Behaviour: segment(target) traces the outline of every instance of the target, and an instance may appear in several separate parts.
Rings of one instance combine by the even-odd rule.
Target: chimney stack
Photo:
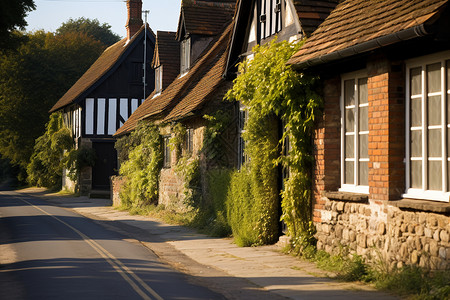
[[[142,15],[142,0],[127,0],[127,7],[128,15],[126,27],[127,31],[127,40],[130,40],[135,33],[140,29],[143,24]]]

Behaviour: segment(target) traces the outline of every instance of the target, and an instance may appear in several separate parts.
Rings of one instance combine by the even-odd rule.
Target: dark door
[[[117,174],[117,155],[116,151],[114,147],[114,142],[107,141],[109,142],[93,142],[92,146],[95,151],[96,155],[96,159],[95,164],[92,170],[92,189],[110,189],[110,176]]]

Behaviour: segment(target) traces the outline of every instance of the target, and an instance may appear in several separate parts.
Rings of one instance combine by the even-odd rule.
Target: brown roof
[[[155,50],[152,63],[152,67],[156,68],[163,65],[163,81],[162,83],[163,89],[165,88],[176,78],[180,71],[180,47],[179,42],[175,39],[176,35],[176,32],[158,31],[156,41]]]
[[[426,34],[423,25],[439,13],[448,0],[379,0],[375,1],[347,0],[339,4],[326,20],[322,23],[300,50],[289,60],[287,64],[295,64],[299,67],[321,63],[367,51],[399,41]]]
[[[235,0],[204,0],[200,1],[194,0],[183,0],[181,5],[180,22],[179,27],[178,25],[177,39],[180,39],[181,31],[183,27],[181,23],[183,19],[185,28],[187,34],[210,35],[216,35],[221,33],[223,29],[223,25],[228,22],[233,17],[235,5]]]
[[[221,62],[224,58],[232,25],[230,24],[221,36],[214,39],[186,75],[177,78],[158,96],[150,95],[144,102],[130,117],[120,129],[116,132],[114,136],[119,136],[131,132],[137,125],[140,120],[149,118],[158,119],[162,121],[183,116],[201,106],[207,100],[210,93],[218,83],[223,73],[223,67],[217,66],[216,62]],[[212,70],[218,71],[212,75]]]
[[[227,82],[222,76],[225,70],[230,36],[232,31],[232,25],[230,24],[221,37],[214,45],[206,56],[212,58],[209,63],[205,62],[205,66],[204,71],[197,75],[201,79],[195,86],[170,112],[164,120],[167,121],[176,120],[185,117],[189,114],[194,112],[204,106],[212,97],[217,96],[216,92],[223,84]]]
[[[340,0],[294,0],[293,2],[302,28],[306,35],[310,36],[315,29],[326,19],[330,13],[336,6]]]
[[[78,80],[58,101],[51,109],[50,112],[53,112],[73,103],[92,87],[97,83],[111,70],[118,66],[117,62],[119,62],[127,50],[134,46],[134,41],[136,41],[138,36],[145,30],[143,25],[140,30],[136,33],[128,43],[126,38],[125,38],[118,42],[107,48],[91,66]],[[152,31],[150,29],[150,34],[154,35]]]

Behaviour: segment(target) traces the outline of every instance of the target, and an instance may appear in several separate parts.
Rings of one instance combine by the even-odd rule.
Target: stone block
[[[433,234],[433,231],[429,228],[428,227],[424,229],[424,231],[425,237],[430,238],[432,238]]]
[[[438,224],[437,220],[435,216],[430,216],[427,218],[427,222],[429,225],[430,226],[434,227],[438,225]]]
[[[339,212],[340,212],[344,211],[344,207],[345,203],[341,201],[342,202],[338,202],[336,206],[336,210]]]
[[[402,233],[406,233],[407,232],[408,226],[407,224],[403,223],[400,227],[400,229]]]
[[[384,235],[386,232],[386,224],[383,222],[382,222],[378,224],[377,234],[382,235]]]
[[[356,238],[357,244],[359,247],[363,248],[367,248],[367,236],[364,234],[358,234]]]
[[[417,264],[419,260],[418,250],[417,252],[417,250],[413,250],[413,252],[411,254],[411,263],[413,264]]]
[[[342,232],[342,239],[345,240],[349,240],[349,230],[348,228],[344,228]]]
[[[444,260],[447,258],[447,253],[446,248],[442,247],[441,247],[439,249],[439,257]]]
[[[415,226],[413,224],[409,224],[407,230],[409,233],[415,233]]]
[[[433,234],[433,239],[438,242],[440,241],[440,231],[438,228]]]
[[[417,225],[415,228],[416,235],[421,236],[425,235],[424,234],[424,227],[421,225]]]
[[[445,230],[441,230],[440,233],[440,240],[446,243],[450,242],[449,241],[449,233]]]
[[[351,232],[350,230],[349,237],[350,242],[355,242],[356,240],[356,233],[352,230]]]
[[[431,256],[436,257],[438,256],[438,252],[439,250],[437,241],[433,240],[431,240],[430,243],[430,247],[429,252]]]
[[[419,266],[425,269],[428,269],[430,264],[429,263],[429,258],[425,256],[422,256],[420,257]]]

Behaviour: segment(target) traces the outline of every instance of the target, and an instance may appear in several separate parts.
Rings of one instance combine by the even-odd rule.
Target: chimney
[[[127,40],[130,40],[135,33],[140,29],[143,24],[142,15],[142,0],[127,0],[126,3],[127,3],[127,7],[128,15],[126,27],[127,31]]]

